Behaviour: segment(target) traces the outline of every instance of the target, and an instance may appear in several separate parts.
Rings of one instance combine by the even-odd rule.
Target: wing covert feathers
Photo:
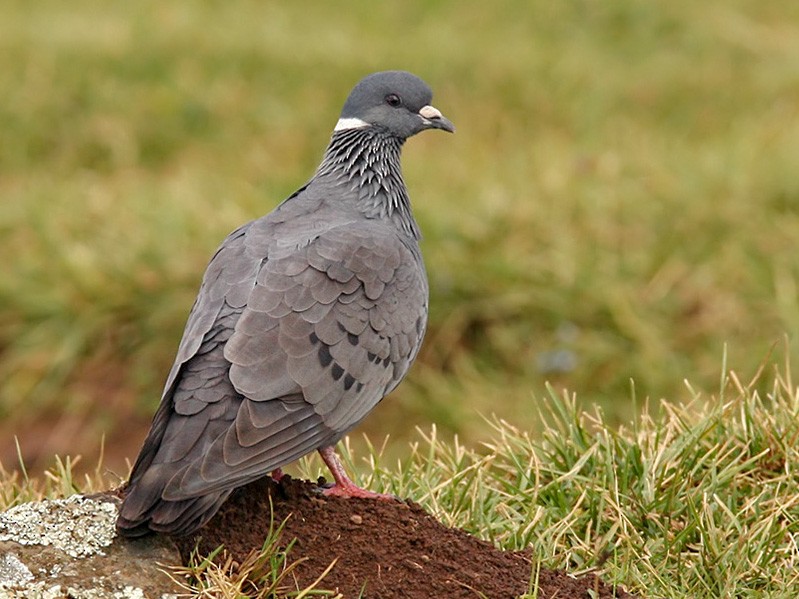
[[[316,224],[310,230],[291,231],[294,221],[264,218],[232,232],[212,259],[193,307],[152,428],[133,471],[118,525],[121,532],[132,537],[152,529],[179,535],[197,529],[213,515],[232,490],[321,447],[333,445],[399,383],[419,349],[427,317],[427,283],[418,248],[381,221],[371,221]]]

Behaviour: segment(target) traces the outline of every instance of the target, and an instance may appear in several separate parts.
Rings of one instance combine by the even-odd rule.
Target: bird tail
[[[176,500],[167,500],[163,498],[164,489],[172,478],[187,466],[179,463],[157,463],[155,459],[160,447],[169,419],[171,403],[164,401],[154,417],[153,425],[133,468],[116,524],[117,532],[122,536],[133,538],[143,536],[151,532],[158,532],[173,535],[185,535],[192,534],[210,520],[229,495],[232,490],[222,490]]]
[[[130,538],[140,537],[153,532],[182,536],[194,533],[211,519],[231,493],[231,489],[173,501],[162,499],[164,483],[170,479],[159,474],[156,467],[150,470],[136,483],[128,487],[128,492],[123,501],[116,525],[118,534]]]

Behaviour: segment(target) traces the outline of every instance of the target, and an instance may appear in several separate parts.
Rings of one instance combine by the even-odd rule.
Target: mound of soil
[[[196,536],[176,539],[185,562],[196,545],[204,555],[222,545],[240,564],[252,550],[261,548],[269,531],[273,508],[275,526],[286,520],[280,542],[296,541],[289,555],[289,562],[304,558],[293,572],[300,589],[312,584],[335,559],[335,565],[318,586],[340,592],[347,599],[395,599],[464,598],[511,599],[528,591],[532,566],[528,553],[503,551],[461,530],[446,528],[415,503],[320,496],[318,485],[286,476],[276,483],[267,477],[236,491],[209,524]],[[620,588],[614,588],[592,575],[574,578],[563,572],[542,569],[539,574],[539,599],[634,598]]]

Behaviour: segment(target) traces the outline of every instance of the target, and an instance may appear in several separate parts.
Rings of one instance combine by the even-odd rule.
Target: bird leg
[[[335,481],[333,486],[323,490],[323,495],[330,496],[366,498],[385,500],[398,500],[395,496],[388,494],[377,493],[359,487],[348,477],[340,460],[335,452],[334,447],[330,446],[318,450],[320,455],[332,474]]]

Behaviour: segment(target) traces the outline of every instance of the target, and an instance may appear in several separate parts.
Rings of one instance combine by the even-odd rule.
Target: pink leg
[[[334,486],[323,490],[323,494],[329,496],[351,497],[387,500],[398,500],[395,496],[387,494],[376,493],[359,487],[348,477],[341,462],[335,452],[333,446],[319,449],[319,453],[331,472],[335,481]]]

